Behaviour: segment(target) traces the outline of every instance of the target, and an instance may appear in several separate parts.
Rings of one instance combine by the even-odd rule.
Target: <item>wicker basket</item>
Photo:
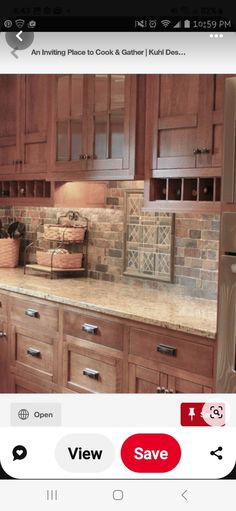
[[[0,267],[13,268],[17,266],[19,261],[19,252],[20,242],[18,239],[4,238],[0,240]]]
[[[44,238],[48,240],[63,241],[80,242],[84,240],[85,232],[85,228],[80,226],[71,226],[69,227],[58,224],[45,224],[44,227]]]
[[[82,264],[83,254],[81,253],[62,253],[37,251],[36,254],[37,263],[40,265],[47,266],[60,269],[76,269],[81,268]]]

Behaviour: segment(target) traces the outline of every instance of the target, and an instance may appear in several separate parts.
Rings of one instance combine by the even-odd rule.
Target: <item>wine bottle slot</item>
[[[193,197],[196,197],[197,195],[197,190],[196,189],[192,189],[192,193],[191,191]]]

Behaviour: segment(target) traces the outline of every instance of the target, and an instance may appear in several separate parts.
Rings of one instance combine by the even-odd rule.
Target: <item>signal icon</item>
[[[172,22],[169,20],[162,20],[161,23],[166,29],[170,24]]]
[[[181,28],[182,26],[182,24],[180,20],[177,24],[176,22],[176,26],[175,24],[173,28]]]

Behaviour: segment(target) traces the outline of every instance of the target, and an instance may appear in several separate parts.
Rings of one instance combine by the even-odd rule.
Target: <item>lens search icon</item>
[[[13,457],[13,461],[18,460],[23,460],[27,455],[27,450],[24,446],[20,445],[18,445],[13,449],[12,453]]]

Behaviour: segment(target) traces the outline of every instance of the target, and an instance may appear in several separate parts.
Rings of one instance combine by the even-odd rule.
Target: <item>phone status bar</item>
[[[8,18],[0,20],[0,31],[13,31],[19,30],[41,32],[135,32],[174,32],[183,31],[189,32],[206,31],[235,32],[233,20],[222,17],[190,17],[186,18],[168,17],[101,17],[76,17],[68,16],[64,17],[42,16],[42,17]]]

